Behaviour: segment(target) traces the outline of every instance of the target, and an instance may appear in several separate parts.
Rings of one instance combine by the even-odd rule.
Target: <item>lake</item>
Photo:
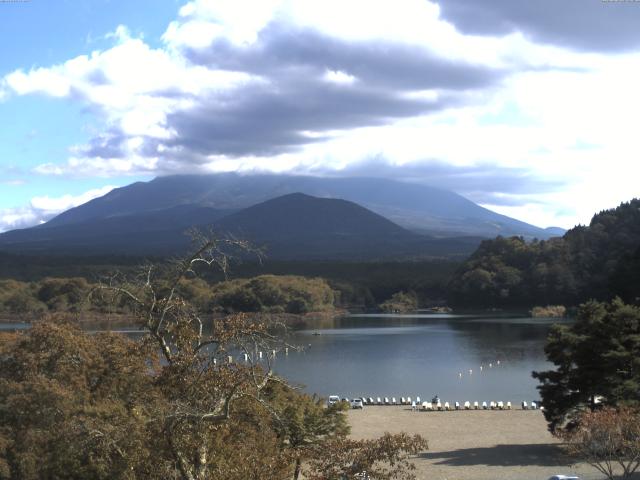
[[[291,381],[304,385],[304,390],[326,396],[333,394],[351,398],[355,396],[382,397],[419,396],[423,399],[428,399],[437,394],[445,401],[503,401],[522,402],[540,398],[536,389],[537,381],[531,377],[531,371],[549,369],[552,365],[546,361],[543,349],[551,325],[559,320],[505,316],[451,315],[441,314],[416,314],[412,315],[351,315],[334,320],[333,325],[294,332],[289,342],[306,347],[303,352],[293,352],[277,357],[275,371]]]
[[[543,349],[551,326],[560,320],[533,318],[511,315],[464,315],[430,314],[390,315],[355,314],[330,320],[324,320],[310,328],[293,332],[288,342],[305,348],[302,352],[290,351],[289,355],[278,354],[274,371],[293,383],[302,385],[305,391],[325,396],[336,394],[342,397],[385,397],[418,396],[427,400],[437,394],[445,401],[510,401],[514,404],[539,398],[536,388],[537,382],[531,376],[532,370],[544,370],[553,367],[546,361]],[[0,329],[9,330],[28,328],[28,323],[0,323]],[[133,337],[140,333],[133,327],[118,330]]]

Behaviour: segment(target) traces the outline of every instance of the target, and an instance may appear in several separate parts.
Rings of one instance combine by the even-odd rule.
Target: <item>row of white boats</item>
[[[419,396],[414,399],[411,397],[383,397],[375,397],[358,397],[357,400],[361,400],[363,405],[377,405],[381,406],[386,405],[407,405],[412,407],[412,409],[419,409],[427,411],[437,410],[438,411],[461,410],[510,410],[514,408],[511,401],[504,402],[500,401],[480,402],[476,401],[472,402],[466,401],[462,404],[457,401],[451,403],[447,401],[443,402],[436,397],[430,401],[423,401]],[[536,410],[545,408],[536,401],[523,401],[519,404],[522,410]],[[342,401],[349,402],[349,398],[341,398]]]

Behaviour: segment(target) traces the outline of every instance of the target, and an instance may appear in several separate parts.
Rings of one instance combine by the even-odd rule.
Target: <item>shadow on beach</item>
[[[491,447],[469,448],[443,452],[426,452],[418,456],[422,459],[429,460],[438,465],[461,466],[485,465],[490,466],[567,466],[573,462],[564,454],[560,445],[554,444],[518,444],[516,445],[498,445]]]

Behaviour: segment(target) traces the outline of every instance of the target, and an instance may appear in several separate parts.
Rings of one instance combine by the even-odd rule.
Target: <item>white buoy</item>
[[[469,375],[472,375],[473,371],[471,368],[469,371]]]
[[[464,409],[466,410],[470,410],[471,406],[470,402],[469,401],[465,401],[464,404]]]
[[[489,363],[489,368],[492,368],[493,364],[492,366],[492,363]]]
[[[458,374],[459,378],[462,378],[462,374],[460,371]]]
[[[480,371],[483,371],[483,367],[482,364],[480,367]]]
[[[497,360],[496,363],[498,365],[500,365],[500,360]]]

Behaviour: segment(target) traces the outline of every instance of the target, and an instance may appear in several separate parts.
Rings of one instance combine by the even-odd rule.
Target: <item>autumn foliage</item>
[[[376,441],[350,441],[343,406],[325,408],[321,399],[296,392],[272,372],[274,354],[286,346],[286,329],[277,319],[263,314],[233,314],[214,320],[183,295],[182,282],[193,275],[195,265],[222,262],[216,242],[208,242],[188,259],[176,263],[172,274],[160,273],[150,266],[131,281],[124,279],[97,286],[90,296],[100,302],[117,301],[135,315],[142,333],[137,340],[113,333],[88,334],[73,325],[65,314],[47,318],[25,332],[0,336],[0,480],[87,479],[277,480],[298,477],[328,480],[350,478],[367,471],[381,479],[413,479],[409,457],[427,446],[419,436],[387,435]]]

